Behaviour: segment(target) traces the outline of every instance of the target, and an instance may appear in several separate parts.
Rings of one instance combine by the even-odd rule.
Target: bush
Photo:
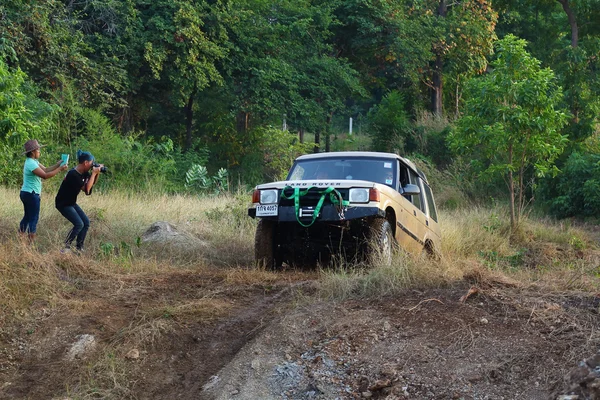
[[[48,138],[47,132],[52,132],[50,118],[57,108],[50,105],[38,99],[35,87],[29,82],[26,74],[20,70],[9,69],[0,58],[0,183],[15,186],[21,183],[24,158],[21,153],[25,142],[30,139],[36,139],[42,143],[46,143]]]
[[[573,152],[568,158],[562,169],[562,173],[552,180],[548,179],[542,183],[540,192],[545,204],[549,204],[550,212],[560,218],[579,216],[597,216],[600,211],[600,155],[587,153]]]
[[[300,155],[305,154],[312,151],[313,144],[309,143],[300,143],[296,134],[271,127],[254,129],[249,136],[250,138],[245,155],[242,159],[241,168],[246,182],[250,184],[256,184],[266,181],[271,181],[284,179],[294,159]]]
[[[373,141],[372,145],[374,150],[392,152],[396,151],[401,154],[419,149],[415,140],[413,127],[410,122],[408,114],[405,109],[405,99],[401,92],[397,91],[390,91],[382,100],[380,104],[373,107],[368,113],[369,125],[369,132]]]

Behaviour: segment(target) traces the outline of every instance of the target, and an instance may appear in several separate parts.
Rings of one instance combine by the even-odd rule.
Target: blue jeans
[[[65,247],[70,247],[74,239],[77,238],[76,247],[79,250],[83,250],[84,243],[90,224],[90,222],[88,218],[81,208],[76,204],[71,206],[57,208],[62,215],[73,224],[73,227],[67,236],[65,243]]]
[[[20,223],[19,228],[20,232],[36,233],[37,225],[39,219],[40,209],[40,195],[34,192],[30,192],[20,191],[20,198],[24,206],[24,216]]]

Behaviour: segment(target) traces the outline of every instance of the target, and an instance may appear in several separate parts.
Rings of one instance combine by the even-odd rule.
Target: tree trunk
[[[510,213],[511,229],[514,233],[517,225],[517,221],[515,211],[515,200],[514,179],[512,170],[509,170],[508,184],[509,188],[510,198]],[[508,150],[509,160],[509,165],[512,165],[513,157],[513,147],[510,143]]]
[[[193,116],[193,104],[195,96],[197,92],[197,88],[194,88],[188,99],[188,101],[184,109],[185,116],[186,120],[186,131],[185,150],[187,151],[191,149],[193,144],[192,132]]]
[[[304,143],[304,135],[305,133],[303,128],[300,128],[298,133],[299,137],[299,139],[300,143]]]
[[[238,133],[243,133],[247,131],[248,130],[249,122],[249,113],[243,111],[239,111],[236,117],[236,128]]]
[[[436,56],[433,73],[433,83],[431,103],[432,114],[435,116],[441,116],[443,111],[442,100],[443,87],[442,76],[442,70],[443,62],[440,54]]]
[[[320,149],[320,132],[318,131],[316,132],[315,133],[315,137],[314,141],[315,145],[314,148],[314,153],[319,153]]]
[[[575,49],[578,45],[578,27],[575,14],[569,5],[569,0],[557,0],[562,6],[564,11],[567,15],[569,23],[571,30],[571,46]]]
[[[327,117],[326,122],[326,146],[325,151],[330,153],[331,149],[331,128],[332,112],[330,112]]]
[[[443,62],[441,50],[433,50],[436,56],[433,70],[432,83],[433,84],[431,104],[432,113],[437,116],[441,116],[443,111],[443,105],[442,101],[443,97]],[[440,0],[438,7],[437,14],[439,18],[445,18],[447,14],[447,5],[445,0]]]

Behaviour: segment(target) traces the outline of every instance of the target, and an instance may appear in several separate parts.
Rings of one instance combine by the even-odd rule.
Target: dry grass
[[[510,235],[505,210],[481,208],[460,209],[440,212],[443,241],[441,260],[417,259],[401,253],[396,254],[390,267],[363,268],[359,266],[340,265],[316,271],[289,271],[278,273],[253,268],[254,221],[246,216],[247,198],[243,195],[213,198],[115,193],[98,193],[81,199],[81,205],[93,221],[87,243],[87,252],[82,256],[66,256],[59,253],[63,238],[69,228],[68,222],[54,209],[52,196],[44,195],[36,248],[18,243],[15,233],[23,210],[16,190],[0,189],[0,274],[0,332],[11,323],[31,320],[43,310],[66,310],[65,314],[75,317],[101,312],[104,306],[145,294],[147,301],[114,336],[81,373],[79,384],[68,391],[72,398],[132,398],[127,362],[123,356],[129,349],[153,346],[184,321],[210,321],[232,313],[233,304],[228,296],[235,289],[251,290],[254,285],[268,290],[272,285],[289,283],[291,287],[318,279],[316,296],[327,299],[370,298],[393,295],[411,288],[443,287],[466,280],[475,285],[510,285],[558,293],[571,291],[600,292],[600,253],[590,230],[564,222],[525,218],[517,235]],[[155,221],[167,221],[196,240],[199,245],[179,247],[138,246],[138,238]]]
[[[199,271],[217,265],[227,265],[246,268],[253,263],[254,221],[245,215],[246,195],[215,198],[202,198],[190,196],[141,195],[113,192],[109,194],[95,193],[91,196],[81,196],[80,204],[90,218],[91,226],[86,243],[86,251],[83,256],[61,255],[59,250],[70,225],[53,206],[53,196],[47,192],[43,194],[37,242],[35,248],[19,243],[16,233],[23,212],[17,190],[0,188],[0,231],[0,324],[14,318],[24,317],[42,303],[46,307],[64,306],[76,310],[92,306],[84,300],[70,298],[69,293],[79,289],[82,282],[112,286],[109,290],[117,290],[122,277],[162,273],[171,269]],[[203,246],[165,247],[156,252],[157,246],[143,244],[138,247],[139,239],[148,227],[155,221],[167,221],[197,240]],[[196,305],[174,307],[175,313],[184,313]],[[253,278],[258,281],[266,277]]]
[[[346,267],[323,271],[319,293],[321,297],[337,299],[375,297],[394,294],[409,288],[437,287],[450,285],[478,274],[495,283],[505,281],[516,282],[524,287],[531,286],[550,292],[573,291],[600,292],[600,252],[594,246],[595,240],[587,229],[564,222],[558,222],[547,219],[524,218],[517,233],[511,235],[508,219],[505,210],[475,207],[468,209],[442,211],[440,215],[443,243],[441,260],[419,259],[403,254],[397,254],[391,267],[377,267],[370,269]]]

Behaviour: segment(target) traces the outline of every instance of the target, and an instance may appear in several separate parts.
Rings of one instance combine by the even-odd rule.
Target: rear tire
[[[392,264],[392,257],[395,246],[395,241],[390,223],[386,220],[382,218],[375,218],[369,225],[369,233],[367,245],[367,261],[370,266],[388,266]]]
[[[282,263],[278,254],[279,253],[276,242],[275,236],[276,222],[262,219],[261,218],[258,222],[255,235],[255,257],[256,265],[260,268],[265,268],[271,270],[276,270],[281,268]]]

